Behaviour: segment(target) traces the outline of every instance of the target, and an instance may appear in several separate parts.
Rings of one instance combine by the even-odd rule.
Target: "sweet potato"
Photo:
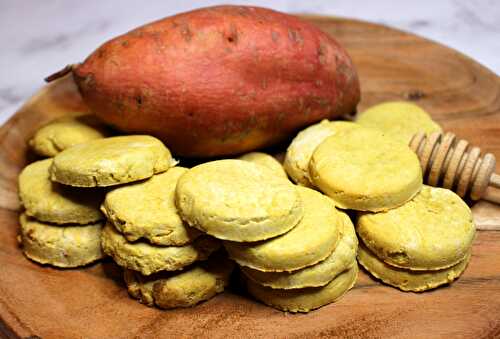
[[[153,134],[162,139],[176,155],[198,157],[230,155],[253,150],[279,142],[300,128],[325,118],[333,118],[354,111],[360,97],[358,77],[348,54],[334,39],[314,26],[293,16],[263,8],[239,6],[220,6],[196,10],[166,18],[140,27],[107,42],[95,51],[82,63],[73,68],[73,76],[85,101],[100,118],[126,132]]]

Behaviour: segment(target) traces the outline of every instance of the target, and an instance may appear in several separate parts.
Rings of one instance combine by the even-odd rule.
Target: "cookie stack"
[[[24,168],[19,177],[19,193],[21,204],[24,208],[24,212],[20,216],[20,233],[19,240],[27,257],[39,263],[52,265],[58,267],[70,268],[86,265],[103,257],[100,240],[104,217],[98,208],[104,197],[104,191],[97,189],[82,189],[60,184],[51,180],[50,175],[50,169],[53,163],[53,159],[45,159],[31,164]],[[29,142],[30,148],[38,155],[42,157],[52,157],[71,146],[88,141],[102,138],[107,135],[106,129],[97,123],[93,117],[88,115],[81,115],[75,117],[58,119],[49,123],[38,130]]]
[[[157,139],[150,136],[134,135],[101,139],[74,146],[57,155],[51,168],[52,179],[67,185],[89,187],[100,186],[113,187],[107,193],[101,208],[108,220],[102,232],[101,245],[104,252],[113,258],[116,263],[125,269],[124,277],[131,295],[147,305],[168,308],[193,305],[222,291],[227,282],[231,269],[231,264],[222,259],[212,258],[206,263],[199,265],[194,262],[206,259],[221,246],[215,238],[202,235],[195,230],[188,229],[178,217],[174,203],[174,193],[178,178],[187,170],[183,168],[173,167],[176,163],[167,148]]]
[[[470,209],[458,195],[446,189],[424,186],[418,195],[407,203],[397,208],[385,212],[373,213],[361,213],[358,219],[356,229],[362,241],[358,254],[359,263],[374,276],[386,283],[405,291],[419,292],[434,288],[451,282],[461,275],[470,259],[472,242],[475,234],[475,230]]]
[[[181,167],[173,167],[167,171],[153,176],[147,180],[125,185],[108,192],[101,209],[109,220],[103,232],[102,241],[103,250],[114,259],[116,263],[124,268],[124,278],[130,295],[147,305],[162,308],[185,307],[192,306],[223,291],[228,282],[233,265],[225,256],[219,253],[212,254],[219,249],[221,242],[184,224],[177,212],[174,202],[174,194],[178,179],[188,170]]]
[[[70,268],[86,265],[103,257],[100,245],[100,237],[104,218],[99,210],[99,206],[104,197],[104,192],[97,190],[87,190],[71,187],[50,181],[49,170],[53,163],[53,159],[45,159],[33,163],[24,168],[19,177],[19,195],[24,211],[20,216],[20,235],[19,239],[25,255],[32,260],[42,264],[49,264],[57,267]]]
[[[261,165],[239,160],[221,160],[202,164],[191,169],[179,179],[176,191],[176,203],[184,220],[201,231],[223,240],[230,257],[240,265],[249,292],[257,299],[278,309],[294,312],[306,312],[332,302],[341,296],[354,285],[357,275],[356,253],[357,243],[352,224],[347,216],[337,210],[329,198],[313,190],[297,186]]]
[[[470,257],[470,249],[475,230],[472,221],[470,209],[456,194],[449,190],[423,186],[421,168],[417,157],[405,143],[413,134],[421,130],[427,132],[440,129],[423,110],[412,104],[400,103],[388,103],[374,107],[361,115],[360,123],[323,121],[300,132],[288,148],[285,160],[285,168],[292,179],[300,185],[317,188],[329,196],[338,208],[358,211],[357,231],[362,241],[358,254],[358,260],[372,275],[391,285],[406,291],[424,291],[452,281],[462,273]]]

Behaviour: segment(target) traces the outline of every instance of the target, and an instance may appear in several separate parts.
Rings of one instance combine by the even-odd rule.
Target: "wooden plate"
[[[500,232],[479,231],[474,244],[472,261],[464,275],[453,285],[422,294],[404,293],[381,284],[362,273],[354,289],[338,302],[305,315],[286,314],[264,306],[244,296],[228,292],[194,308],[166,311],[145,307],[128,297],[117,268],[109,261],[78,270],[60,270],[37,265],[24,258],[16,243],[18,208],[16,186],[17,174],[27,162],[26,142],[35,130],[48,120],[75,110],[85,109],[70,79],[66,78],[47,86],[25,104],[0,130],[0,318],[0,333],[8,337],[27,336],[75,338],[188,337],[330,337],[500,337]],[[443,127],[496,155],[500,160],[500,82],[497,76],[472,60],[448,48],[413,35],[378,25],[356,21],[319,17],[307,18],[336,37],[346,46],[354,60],[360,74],[363,98],[359,110],[384,100],[412,100],[428,110]],[[482,227],[498,227],[500,223],[500,207],[480,202],[474,208],[475,221]]]

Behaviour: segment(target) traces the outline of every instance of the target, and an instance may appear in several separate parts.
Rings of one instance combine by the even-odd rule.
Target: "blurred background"
[[[20,106],[29,97],[44,84],[43,78],[70,63],[81,61],[99,45],[110,38],[150,21],[194,8],[222,4],[218,1],[186,0],[171,1],[163,0],[137,1],[129,0],[114,1],[92,0],[79,1],[59,0],[0,0],[0,101],[0,124],[8,119]],[[354,18],[383,24],[418,34],[451,47],[471,57],[500,75],[500,0],[422,0],[418,1],[322,0],[294,1],[289,0],[265,1],[255,0],[251,1],[226,1],[221,3],[246,4],[268,7],[291,13],[310,13]]]

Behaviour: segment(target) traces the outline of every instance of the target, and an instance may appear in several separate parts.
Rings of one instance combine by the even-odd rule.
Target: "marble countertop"
[[[83,59],[99,45],[110,38],[150,21],[189,9],[217,4],[217,1],[201,0],[168,1],[162,0],[138,1],[129,0],[115,1],[90,0],[82,1],[47,0],[1,0],[0,5],[0,44],[3,48],[0,54],[0,123],[6,121],[20,106],[23,102],[44,85],[43,78],[66,65]],[[381,0],[376,1],[326,0],[295,1],[289,0],[266,1],[255,0],[251,1],[225,1],[225,3],[246,4],[265,6],[292,13],[313,13],[348,17],[380,23],[412,32],[445,44],[471,57],[500,75],[500,6],[497,0],[423,0],[414,2]]]

